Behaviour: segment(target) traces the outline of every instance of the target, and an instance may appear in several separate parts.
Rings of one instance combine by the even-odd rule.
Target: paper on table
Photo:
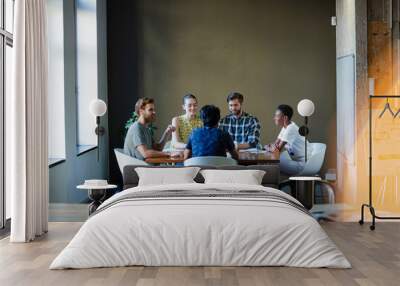
[[[246,149],[242,149],[238,151],[240,152],[255,153],[264,153],[268,151],[264,150],[260,150],[256,148],[250,148]]]

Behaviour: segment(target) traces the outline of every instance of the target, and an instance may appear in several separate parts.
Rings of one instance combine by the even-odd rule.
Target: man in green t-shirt
[[[137,121],[131,125],[131,126],[128,130],[124,145],[124,151],[126,154],[144,161],[146,158],[160,157],[179,156],[180,154],[162,152],[164,145],[170,137],[175,128],[170,125],[167,127],[158,143],[156,143],[149,128],[149,124],[155,121],[155,107],[154,100],[150,98],[140,98],[135,105],[135,110],[139,117]]]

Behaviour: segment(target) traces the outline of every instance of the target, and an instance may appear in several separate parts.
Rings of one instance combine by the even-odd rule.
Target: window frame
[[[64,162],[66,162],[67,158],[66,125],[66,119],[65,115],[66,111],[65,84],[65,54],[64,19],[64,1],[61,1],[62,13],[61,11],[62,17],[62,66],[63,71],[62,78],[63,85],[62,88],[62,105],[59,110],[63,109],[61,113],[63,117],[62,122],[59,127],[61,128],[63,135],[63,152],[59,151],[62,149],[58,144],[56,150],[57,155],[54,155],[53,151],[56,149],[53,149],[54,145],[51,144],[51,138],[54,138],[53,130],[53,126],[49,123],[48,130],[49,149],[48,160],[48,167],[51,168],[56,166]],[[51,44],[51,34],[48,30],[48,56],[49,54],[48,64],[49,72],[50,70],[50,64],[53,59],[52,56],[53,54],[51,52],[53,47]],[[49,26],[50,20],[50,14],[49,4],[50,0],[46,0],[47,2],[47,21]],[[52,103],[49,97],[48,108],[49,108]],[[51,89],[48,85],[49,92],[49,96]],[[48,114],[50,121],[52,116]],[[49,81],[51,77],[49,73]]]
[[[79,112],[80,91],[79,66],[79,60],[80,58],[78,54],[79,50],[78,35],[78,18],[79,0],[73,0],[74,6],[74,24],[75,32],[74,30],[75,40],[75,52],[76,50],[75,59],[75,81],[76,111],[76,156],[78,157],[87,153],[91,151],[99,148],[99,139],[96,134],[96,142],[92,143],[86,144],[80,142],[80,133]],[[98,38],[97,31],[98,33],[97,18],[97,0],[96,3],[96,37],[96,84],[97,93],[96,95],[96,99],[99,99],[98,81]],[[95,127],[91,130],[86,130],[86,132],[91,132],[95,133]],[[89,114],[89,104],[87,107],[87,111]],[[95,120],[95,118],[92,119]]]

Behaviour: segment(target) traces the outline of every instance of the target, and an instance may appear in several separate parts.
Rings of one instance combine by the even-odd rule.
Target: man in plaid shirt
[[[233,92],[228,95],[227,100],[229,107],[230,114],[221,119],[219,124],[219,128],[229,133],[234,141],[237,149],[244,149],[257,147],[258,143],[259,145],[260,131],[261,127],[258,119],[242,110],[243,95],[237,92]]]

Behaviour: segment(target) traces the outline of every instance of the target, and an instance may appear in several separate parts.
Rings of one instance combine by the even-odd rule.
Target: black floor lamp
[[[315,110],[315,106],[313,102],[311,100],[307,99],[302,99],[298,104],[297,109],[299,114],[304,117],[305,120],[304,125],[299,128],[299,133],[300,135],[305,137],[305,162],[307,162],[307,137],[309,133],[308,122],[308,117],[309,117],[313,114]]]
[[[295,196],[307,209],[311,209],[314,204],[314,195],[315,181],[321,179],[318,177],[313,177],[301,175],[297,175],[289,178],[292,183],[295,190]],[[308,117],[314,113],[315,109],[314,103],[308,99],[303,99],[298,103],[297,108],[298,113],[305,119],[304,124],[300,127],[298,131],[300,135],[304,137],[304,147],[305,151],[304,162],[307,163],[307,137],[309,133],[308,124]]]

